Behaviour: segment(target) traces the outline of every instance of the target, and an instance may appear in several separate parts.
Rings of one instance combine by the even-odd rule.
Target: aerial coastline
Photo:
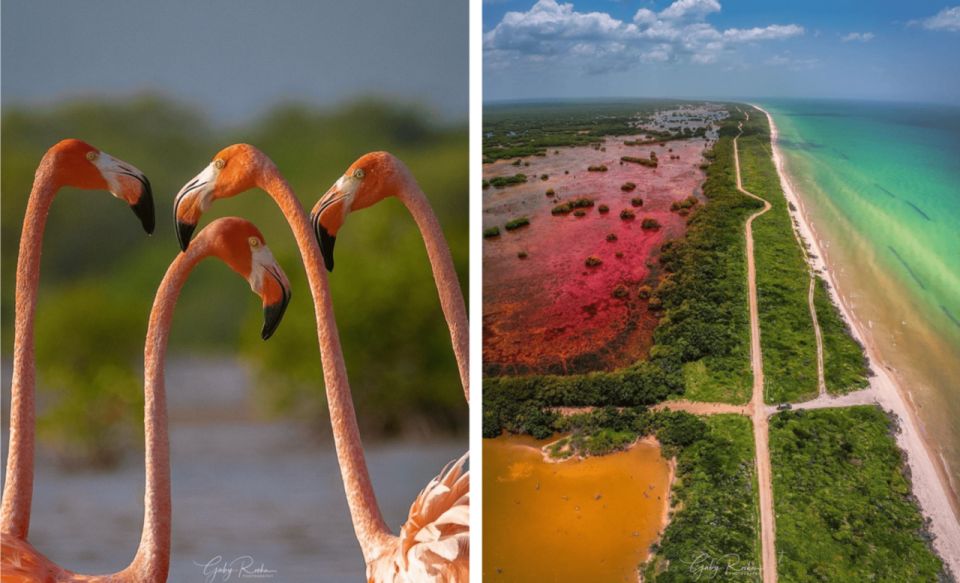
[[[897,445],[906,453],[914,493],[925,516],[930,519],[930,530],[935,535],[934,546],[954,574],[960,573],[960,523],[957,518],[960,507],[956,491],[949,477],[949,469],[935,447],[921,431],[922,426],[913,407],[907,403],[912,402],[909,391],[894,370],[890,368],[879,358],[875,340],[860,320],[856,318],[835,276],[836,266],[831,266],[825,256],[802,199],[798,195],[786,170],[778,139],[778,130],[772,115],[758,105],[751,104],[767,116],[771,132],[772,157],[779,175],[784,195],[792,205],[791,212],[801,236],[812,251],[811,260],[813,269],[829,283],[829,292],[856,339],[863,344],[875,375],[869,380],[877,401],[885,410],[893,412],[900,420],[900,430],[896,436]]]

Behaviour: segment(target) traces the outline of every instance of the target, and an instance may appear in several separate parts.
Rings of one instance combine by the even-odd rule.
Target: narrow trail
[[[873,387],[837,396],[825,394],[811,400],[799,403],[792,403],[791,410],[798,410],[848,407],[872,404],[879,405],[878,394]],[[766,407],[766,415],[772,415],[778,413],[776,406],[770,405]]]
[[[771,209],[771,204],[766,200],[743,189],[738,148],[738,140],[742,132],[743,123],[739,123],[740,133],[734,138],[733,145],[737,189],[744,194],[764,203],[764,208],[748,217],[745,228],[748,275],[749,308],[751,331],[751,363],[753,371],[753,394],[751,404],[753,411],[752,418],[754,427],[755,451],[760,509],[761,535],[761,561],[762,579],[764,583],[775,583],[778,579],[776,569],[775,530],[775,519],[773,507],[772,473],[769,449],[768,430],[768,416],[765,409],[763,366],[760,338],[760,330],[757,300],[756,273],[752,232],[753,221]],[[744,112],[748,121],[750,113]]]
[[[796,241],[804,256],[804,260],[808,267],[808,271],[810,279],[808,293],[808,306],[815,334],[817,361],[818,385],[818,394],[822,397],[827,394],[824,369],[824,355],[821,330],[816,311],[814,300],[816,276],[814,264],[809,255],[807,247],[800,234],[798,226],[791,215],[791,227]]]

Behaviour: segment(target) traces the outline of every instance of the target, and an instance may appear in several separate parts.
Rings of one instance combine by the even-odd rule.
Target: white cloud
[[[913,25],[918,25],[929,30],[955,32],[960,32],[960,5],[943,9],[935,15],[924,19],[910,21],[908,24]]]
[[[638,9],[630,22],[619,20],[604,12],[578,12],[572,3],[562,3],[557,0],[538,0],[527,12],[511,11],[492,29],[484,34],[485,64],[499,68],[509,61],[558,58],[581,59],[584,68],[594,71],[604,68],[595,61],[602,58],[618,60],[617,67],[633,66],[639,63],[658,63],[670,61],[684,61],[700,64],[714,63],[738,44],[770,41],[795,37],[804,34],[804,28],[795,24],[773,24],[762,27],[719,30],[706,21],[707,15],[721,11],[719,0],[677,0],[659,12],[644,8]]]
[[[813,58],[794,58],[790,53],[785,53],[772,56],[765,60],[764,64],[770,66],[790,69],[795,71],[811,69],[819,66],[819,59]]]
[[[860,42],[869,42],[875,37],[874,33],[870,32],[851,32],[841,37],[841,42],[851,42],[855,41]]]
[[[760,28],[756,27],[749,29],[729,29],[724,31],[723,35],[725,39],[735,42],[751,42],[765,40],[772,40],[783,39],[792,37],[802,35],[804,31],[803,27],[791,24],[792,25],[772,25]]]
[[[677,0],[659,13],[659,18],[667,20],[677,20],[689,17],[696,18],[703,18],[708,14],[721,11],[721,6],[717,0]]]

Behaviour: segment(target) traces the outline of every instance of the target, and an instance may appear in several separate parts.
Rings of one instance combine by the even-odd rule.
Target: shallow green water
[[[772,114],[780,132],[781,145],[791,182],[807,206],[828,261],[838,268],[838,285],[857,317],[869,327],[883,359],[908,386],[926,432],[939,447],[956,481],[960,465],[960,355],[960,107],[839,101],[771,101],[760,104]]]

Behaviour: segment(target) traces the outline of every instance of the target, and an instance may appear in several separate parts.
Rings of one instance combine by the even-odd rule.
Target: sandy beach
[[[757,105],[752,106],[767,115],[770,124],[773,159],[778,172],[785,197],[794,207],[791,211],[802,237],[811,250],[813,267],[828,282],[830,295],[840,308],[843,317],[850,325],[854,335],[864,346],[875,376],[870,379],[871,387],[875,389],[878,401],[885,410],[892,412],[900,419],[900,431],[897,436],[897,443],[906,455],[914,493],[924,515],[930,522],[930,530],[935,537],[934,546],[954,576],[960,576],[960,502],[951,487],[948,473],[935,448],[920,431],[921,426],[914,410],[908,403],[912,402],[909,392],[893,371],[879,358],[875,343],[867,328],[851,311],[843,293],[851,291],[839,289],[834,273],[824,258],[819,240],[809,220],[804,204],[792,187],[784,167],[782,155],[779,148],[777,127],[771,115]]]

